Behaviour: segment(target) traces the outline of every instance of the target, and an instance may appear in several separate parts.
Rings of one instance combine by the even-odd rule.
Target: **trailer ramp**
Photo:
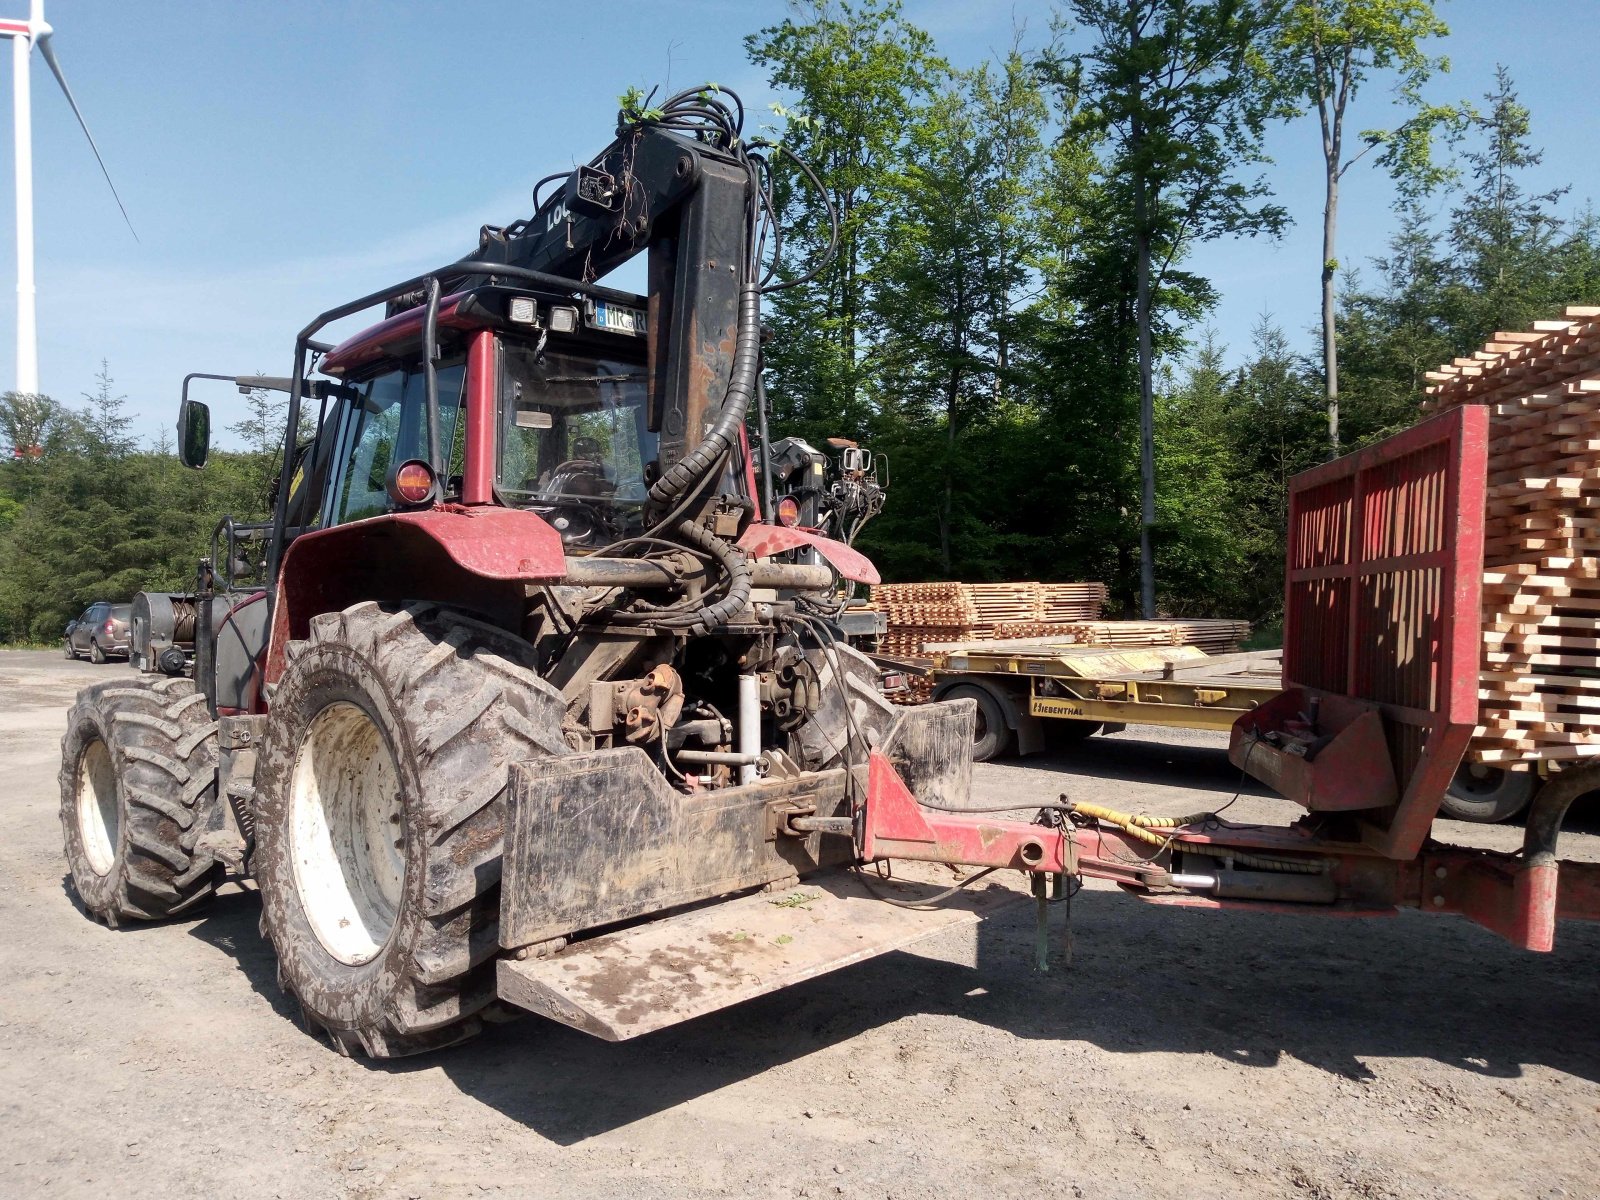
[[[904,908],[884,902],[882,895],[911,902],[943,891],[954,879],[936,884],[828,872],[783,889],[744,895],[578,942],[550,957],[524,960],[502,959],[498,966],[498,993],[503,1000],[609,1041],[630,1039],[915,943],[942,931],[974,923],[1025,896],[1000,885],[977,886],[929,908]]]

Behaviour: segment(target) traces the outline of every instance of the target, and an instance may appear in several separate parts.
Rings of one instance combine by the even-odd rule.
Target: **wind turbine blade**
[[[139,238],[117,191],[95,141],[77,104],[52,48],[49,35],[37,39],[37,46],[61,88],[75,116],[89,143],[106,181],[130,231],[138,242]]]

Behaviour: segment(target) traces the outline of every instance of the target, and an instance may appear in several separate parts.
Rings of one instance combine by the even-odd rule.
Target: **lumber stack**
[[[1457,359],[1431,374],[1426,408],[1479,402],[1489,407],[1490,421],[1479,724],[1468,757],[1489,763],[1557,762],[1600,756],[1600,306],[1572,306],[1560,321],[1537,322],[1527,333],[1499,333],[1469,359]]]
[[[1235,620],[1173,619],[1169,620],[1133,621],[1026,622],[1000,626],[995,635],[1000,638],[1058,638],[1063,642],[1127,648],[1137,647],[1196,646],[1209,654],[1230,653],[1238,650],[1251,628],[1248,622]]]
[[[1036,623],[1098,619],[1108,594],[1103,583],[1072,583],[1042,584],[1034,582],[973,584],[953,582],[880,584],[872,590],[872,600],[888,613],[889,630],[881,645],[885,654],[919,657],[928,643],[993,639],[1001,628],[1028,622]]]
[[[1048,623],[1099,619],[1109,596],[1105,583],[1053,583],[1040,585],[1040,606],[1036,620]]]

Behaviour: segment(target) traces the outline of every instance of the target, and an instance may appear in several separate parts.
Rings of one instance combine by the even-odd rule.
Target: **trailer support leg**
[[[1035,899],[1036,921],[1036,969],[1041,973],[1049,973],[1049,883],[1046,875],[1036,873],[1031,876],[1031,887]]]

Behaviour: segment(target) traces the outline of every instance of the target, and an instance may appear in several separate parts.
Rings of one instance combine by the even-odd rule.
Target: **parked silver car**
[[[75,659],[85,655],[94,663],[106,663],[111,656],[128,657],[129,651],[131,604],[92,603],[76,620],[68,624],[65,633],[64,650],[66,658]]]

